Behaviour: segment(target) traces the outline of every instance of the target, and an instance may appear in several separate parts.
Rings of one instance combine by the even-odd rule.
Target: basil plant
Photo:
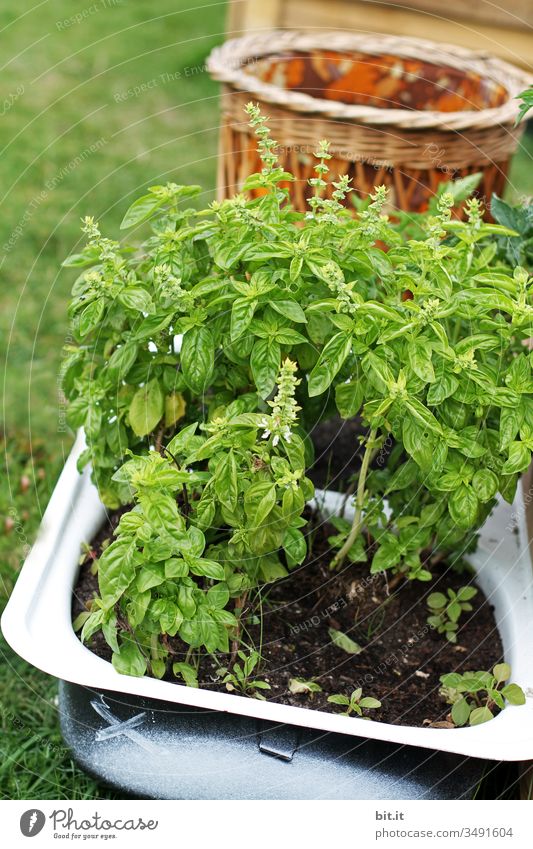
[[[148,668],[157,678],[165,674],[169,652],[168,637],[179,636],[189,649],[228,653],[232,636],[232,654],[238,653],[241,630],[240,615],[247,605],[260,606],[260,586],[288,575],[287,569],[302,564],[307,552],[301,512],[314,491],[311,482],[304,475],[305,455],[302,438],[292,431],[298,411],[294,398],[296,364],[286,358],[280,370],[277,392],[268,415],[253,411],[257,401],[249,395],[239,397],[205,423],[188,425],[172,438],[161,456],[157,450],[133,456],[113,475],[115,481],[130,489],[135,506],[121,517],[113,541],[98,560],[99,597],[83,625],[82,638],[87,639],[100,628],[113,651],[113,663],[119,671],[142,676]],[[188,660],[174,662],[174,672],[188,680],[195,671]]]
[[[493,507],[498,493],[511,502],[519,476],[529,465],[533,448],[533,378],[529,340],[533,335],[531,281],[525,268],[507,265],[496,252],[498,239],[516,236],[513,230],[484,221],[480,202],[467,200],[465,221],[452,217],[453,193],[441,193],[431,211],[418,220],[414,237],[387,213],[387,192],[382,186],[354,214],[349,211],[349,179],[328,180],[328,144],[320,142],[307,214],[294,211],[286,187],[294,177],[280,168],[265,120],[252,104],[247,110],[256,134],[263,168],[245,181],[244,194],[200,210],[188,204],[200,188],[175,185],[155,186],[128,209],[122,227],[150,226],[151,234],[139,250],[104,237],[91,217],[83,222],[88,244],[64,264],[83,269],[74,285],[70,314],[76,344],[69,348],[63,377],[71,427],[84,427],[87,443],[79,468],[89,463],[103,501],[110,509],[132,504],[99,562],[100,593],[85,624],[84,638],[101,628],[121,672],[164,674],[173,651],[168,641],[177,635],[190,651],[238,652],[243,612],[261,608],[261,587],[306,560],[304,507],[314,491],[305,473],[314,459],[310,433],[317,422],[335,415],[362,420],[360,451],[353,469],[354,521],[337,520],[331,567],[357,561],[401,579],[429,580],[434,556],[460,557]],[[192,680],[189,665],[176,665],[175,673]]]

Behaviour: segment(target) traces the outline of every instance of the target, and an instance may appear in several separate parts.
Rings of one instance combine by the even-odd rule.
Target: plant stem
[[[158,429],[156,433],[155,440],[155,449],[158,453],[162,453],[162,441],[165,430],[165,426],[164,421]]]
[[[363,522],[363,509],[366,490],[365,491],[366,480],[371,459],[373,452],[377,429],[373,429],[368,437],[359,475],[357,489],[355,505],[355,512],[351,529],[345,542],[330,564],[330,568],[333,569],[341,565],[343,561],[355,542],[361,530]]]
[[[233,666],[236,660],[241,640],[241,622],[242,616],[248,595],[247,589],[242,595],[236,599],[235,608],[235,614],[237,618],[237,623],[235,635],[231,645],[230,665]]]
[[[385,572],[387,591],[387,595],[399,585],[405,576],[400,572],[394,575],[389,581]]]

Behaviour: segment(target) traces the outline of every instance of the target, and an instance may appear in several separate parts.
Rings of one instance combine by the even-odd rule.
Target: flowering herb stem
[[[373,429],[368,437],[359,474],[355,505],[355,511],[351,529],[347,537],[345,542],[331,562],[330,567],[332,569],[339,567],[356,541],[361,531],[363,524],[363,511],[366,493],[365,486],[371,458],[374,450],[374,442],[376,438],[377,430]]]

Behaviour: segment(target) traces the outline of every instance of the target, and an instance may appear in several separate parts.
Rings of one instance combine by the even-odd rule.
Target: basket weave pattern
[[[505,62],[444,45],[393,36],[366,37],[342,33],[312,34],[273,32],[233,40],[214,50],[207,64],[212,75],[223,83],[218,193],[221,199],[239,190],[245,177],[259,167],[254,138],[245,120],[244,105],[251,99],[258,102],[269,119],[273,137],[279,142],[280,164],[295,175],[296,181],[290,187],[293,201],[300,210],[306,209],[307,181],[313,174],[313,153],[320,138],[328,138],[333,159],[329,162],[332,177],[349,174],[355,191],[364,197],[378,184],[390,186],[393,206],[410,211],[423,210],[441,182],[479,171],[483,174],[478,193],[485,197],[502,192],[511,155],[516,148],[521,130],[512,127],[518,110],[514,96],[529,84],[529,76]]]

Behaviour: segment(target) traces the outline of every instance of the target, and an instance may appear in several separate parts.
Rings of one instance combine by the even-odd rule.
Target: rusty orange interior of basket
[[[355,52],[314,50],[307,52],[295,52],[264,57],[247,63],[247,70],[262,80],[284,89],[304,93],[317,98],[382,108],[398,108],[414,110],[431,110],[443,112],[460,111],[477,111],[502,105],[509,97],[505,87],[470,70],[387,54],[373,55]]]

